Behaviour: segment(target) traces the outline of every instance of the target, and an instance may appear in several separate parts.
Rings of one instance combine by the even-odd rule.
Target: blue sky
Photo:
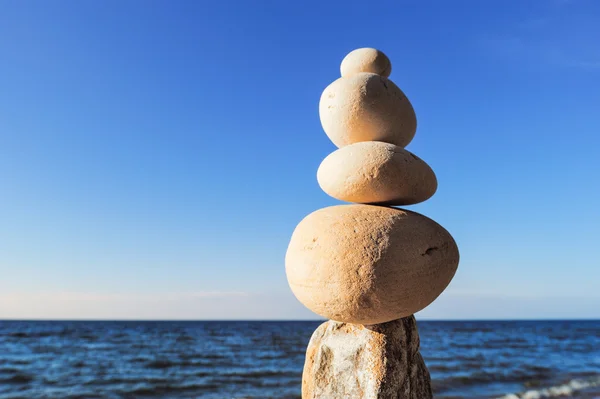
[[[365,46],[380,48],[393,60],[392,80],[408,95],[418,115],[418,131],[408,149],[427,161],[437,174],[440,189],[430,201],[409,208],[435,219],[453,234],[462,253],[458,273],[448,289],[420,318],[527,318],[600,317],[600,193],[599,184],[600,105],[600,3],[591,0],[553,1],[392,1],[369,7],[365,2],[203,1],[156,1],[52,2],[12,0],[0,3],[0,318],[315,318],[293,298],[285,280],[284,255],[293,229],[304,216],[316,209],[339,203],[319,190],[315,173],[322,159],[335,149],[320,127],[317,104],[322,90],[339,76],[339,64],[348,51]]]

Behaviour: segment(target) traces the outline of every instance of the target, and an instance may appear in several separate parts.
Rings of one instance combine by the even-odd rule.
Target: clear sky
[[[372,5],[364,1],[11,1],[0,1],[0,318],[315,318],[294,299],[285,279],[284,256],[293,229],[304,216],[319,208],[339,203],[319,190],[315,173],[322,159],[335,149],[322,130],[317,113],[321,91],[339,76],[339,63],[348,51],[365,46],[380,48],[393,60],[392,80],[408,95],[418,115],[418,132],[408,149],[427,161],[437,174],[440,189],[430,201],[409,208],[433,218],[450,231],[461,249],[461,264],[452,285],[419,318],[531,318],[600,317],[600,2],[591,0],[391,1]]]

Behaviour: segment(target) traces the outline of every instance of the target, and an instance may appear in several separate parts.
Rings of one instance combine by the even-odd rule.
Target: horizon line
[[[102,318],[89,318],[91,319],[81,318],[74,319],[68,318],[0,318],[0,322],[12,322],[16,321],[21,322],[325,322],[329,319],[157,319],[144,318],[134,319],[118,318],[114,319]],[[466,318],[454,319],[422,318],[416,318],[418,322],[507,322],[530,321],[600,321],[600,318],[595,318],[591,317],[589,318],[476,318],[470,319]]]

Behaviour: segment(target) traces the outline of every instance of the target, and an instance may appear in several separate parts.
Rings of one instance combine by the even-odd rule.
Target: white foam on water
[[[600,377],[596,377],[594,378],[585,380],[579,379],[575,379],[565,384],[537,390],[531,390],[520,393],[513,393],[497,398],[498,399],[537,399],[550,398],[563,396],[571,396],[574,392],[594,387],[600,386]]]

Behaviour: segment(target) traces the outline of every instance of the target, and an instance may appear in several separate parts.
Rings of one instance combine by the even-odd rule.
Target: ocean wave
[[[129,395],[157,396],[162,397],[166,394],[170,394],[186,392],[201,392],[209,390],[216,390],[222,387],[213,383],[206,383],[202,384],[198,383],[191,383],[189,384],[183,384],[179,385],[175,384],[155,385],[149,385],[143,384],[140,386],[125,390],[122,393]]]
[[[28,374],[23,373],[19,373],[9,377],[0,379],[0,383],[9,384],[25,384],[29,383],[34,380],[34,377]]]
[[[536,390],[530,390],[520,393],[513,393],[497,398],[498,399],[539,399],[573,395],[576,392],[586,389],[600,386],[600,376],[586,380],[578,379],[572,380],[564,384]]]
[[[549,380],[555,375],[555,371],[551,368],[539,366],[522,366],[508,371],[502,372],[497,369],[491,370],[481,369],[474,372],[457,375],[451,375],[445,378],[433,379],[432,383],[434,392],[442,392],[448,390],[480,384],[481,385],[493,383],[512,383],[516,382],[521,383],[529,383]],[[436,372],[449,372],[453,367],[446,367],[442,364],[436,364],[429,367],[430,370]],[[473,362],[468,368],[476,370],[477,364]]]
[[[146,364],[146,368],[147,367],[151,369],[164,369],[177,366],[178,364],[169,360],[165,359],[155,359],[157,360],[153,360]]]

